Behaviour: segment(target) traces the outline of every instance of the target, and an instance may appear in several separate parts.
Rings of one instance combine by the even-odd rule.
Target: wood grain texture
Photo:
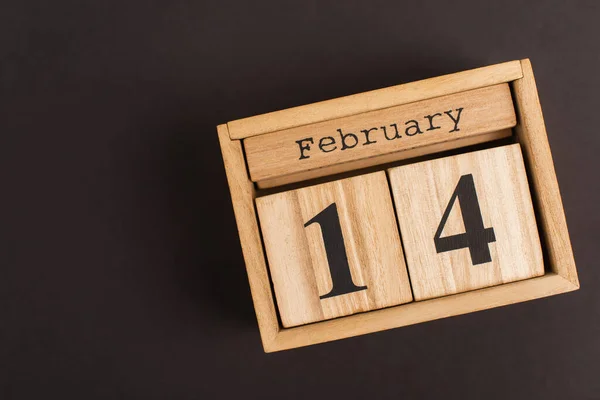
[[[402,166],[388,170],[412,284],[415,300],[427,299],[539,276],[544,273],[543,258],[524,165],[519,145],[515,144]],[[480,212],[476,212],[478,218],[483,218],[483,228],[493,228],[494,241],[485,244],[492,259],[478,264],[468,247],[438,253],[434,241],[434,236],[461,178],[466,175],[472,177]],[[442,238],[465,233],[463,218],[467,214],[469,205],[464,196],[454,202],[442,231]]]
[[[448,142],[443,142],[430,145],[422,146],[395,153],[384,154],[380,156],[334,165],[327,168],[328,175],[339,174],[349,171],[353,171],[393,162],[441,152],[457,148],[469,146],[506,138],[512,136],[512,129],[509,128],[455,140]],[[323,169],[318,169],[310,171],[298,173],[261,181],[255,183],[259,189],[265,189],[279,186],[291,183],[317,178],[323,176]]]
[[[543,237],[546,244],[552,269],[578,287],[579,282],[569,235],[559,188],[542,112],[535,81],[530,61],[526,59],[521,61],[524,73],[523,78],[514,82],[513,89],[515,100],[519,113],[519,120],[516,130],[516,137],[521,145],[525,157],[529,161],[529,169],[532,186],[538,195],[534,198],[539,213]]]
[[[278,322],[266,266],[263,247],[257,224],[253,200],[255,196],[254,186],[248,177],[240,140],[230,140],[226,125],[218,126],[219,138],[230,188],[259,327],[265,352],[272,352],[321,343],[418,323],[492,308],[577,290],[579,286],[559,191],[532,70],[529,60],[519,61],[518,74],[510,84],[513,91],[517,116],[516,137],[521,144],[539,218],[548,264],[552,271],[542,276],[428,300],[424,300],[290,328],[281,328]],[[460,72],[461,79],[453,86],[468,88],[478,79],[479,71]],[[444,86],[449,82],[440,82],[439,77],[403,86],[417,90],[420,84],[433,90],[436,82]],[[412,101],[418,100],[423,94],[416,91]],[[490,82],[484,86],[500,82]]]
[[[504,129],[516,126],[516,118],[508,83],[492,86],[380,110],[252,137],[244,140],[244,146],[251,178],[262,187],[270,186],[275,182],[283,184],[398,160],[414,156],[415,151],[425,155],[429,151],[443,151],[462,146],[466,141],[479,143],[490,137],[489,132],[510,133]]]
[[[284,328],[400,304],[412,301],[412,296],[385,172],[378,172],[258,198],[256,203],[280,315]],[[320,213],[332,203],[336,204],[345,249],[354,285],[368,287],[364,290],[324,299],[319,298],[330,292],[333,286],[328,257],[326,253],[321,224],[314,224],[304,227],[305,223]]]
[[[573,291],[577,288],[567,280],[553,272],[540,277],[477,290],[423,301],[413,302],[399,306],[382,309],[303,326],[281,330],[272,346],[273,351],[278,351],[351,337],[459,315],[517,303]]]
[[[229,122],[228,127],[232,139],[241,139],[262,134],[291,128],[395,106],[474,89],[512,81],[522,77],[520,61],[511,61],[498,64],[422,80],[320,102],[246,118]]]
[[[265,351],[270,351],[272,342],[277,334],[279,326],[270,284],[266,263],[264,256],[261,237],[254,207],[255,192],[253,183],[249,180],[246,171],[244,157],[240,141],[232,141],[229,137],[226,125],[218,125],[217,130],[228,182],[242,250],[246,265],[251,292],[262,340]]]

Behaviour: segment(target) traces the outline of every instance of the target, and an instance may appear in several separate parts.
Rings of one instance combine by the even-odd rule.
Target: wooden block
[[[426,155],[440,152],[454,148],[464,147],[491,141],[506,138],[512,135],[512,130],[509,128],[480,135],[470,136],[463,139],[458,139],[451,142],[442,142],[434,144],[412,148],[401,152],[396,152],[374,157],[335,165],[327,167],[327,174],[336,174],[370,167],[374,165],[389,163],[400,160],[414,158]],[[325,169],[318,169],[265,180],[256,183],[259,189],[264,189],[279,186],[286,184],[321,177]]]
[[[220,144],[229,187],[241,245],[244,258],[261,337],[265,351],[273,350],[272,344],[279,331],[277,316],[270,284],[262,242],[254,205],[256,193],[254,186],[247,175],[243,150],[240,141],[231,140],[225,124],[224,124],[217,127]]]
[[[519,281],[463,293],[422,301],[411,302],[397,307],[393,307],[297,327],[280,331],[273,345],[278,350],[282,350],[321,343],[348,337],[376,332],[448,317],[479,311],[573,291],[578,289],[561,276],[553,273],[549,273],[538,278]]]
[[[509,135],[511,131],[505,130],[516,125],[516,117],[508,83],[479,89],[332,120],[310,125],[298,127],[245,139],[244,144],[251,179],[261,187],[294,182],[344,171],[371,166],[415,156],[414,151],[426,154],[431,151],[442,151],[462,146],[468,141],[472,144]],[[490,137],[489,132],[497,133]]]
[[[232,121],[228,123],[229,134],[232,139],[242,139],[267,133],[320,122],[328,120],[377,110],[460,92],[512,81],[522,77],[521,63],[517,61],[510,61],[498,64],[417,81],[328,100]]]
[[[540,219],[541,231],[545,237],[549,259],[554,261],[550,263],[550,269],[568,280],[578,288],[579,282],[565,215],[553,161],[535,81],[530,60],[526,59],[522,61],[524,77],[513,84],[515,100],[520,112],[519,124],[516,128],[516,138],[521,145],[526,159],[530,160],[530,171],[532,190],[538,193],[536,207],[539,213]]]
[[[522,155],[518,144],[500,147],[393,168],[388,171],[401,232],[415,300],[421,300],[453,294],[544,275],[543,258]]]
[[[385,171],[369,174],[257,198],[256,203],[271,275],[281,319],[285,328],[400,304],[412,301],[412,296]]]
[[[229,132],[227,124],[218,126],[218,134],[252,295],[264,350],[270,352],[311,345],[423,322],[531,300],[577,290],[579,283],[557,181],[530,60],[521,60],[382,89],[251,118],[238,124],[230,123],[230,127],[236,126],[244,129]],[[370,111],[391,106],[495,84],[511,81],[518,123],[513,138],[521,144],[534,198],[545,259],[545,275],[533,278],[427,300],[410,303],[284,329],[279,322],[267,265],[264,244],[257,218],[255,199],[257,195],[256,186],[249,178],[242,141],[231,139],[242,133],[249,136],[352,114],[349,110]],[[449,217],[449,224],[458,216],[453,213],[462,206],[458,201]],[[480,208],[485,208],[480,199]]]

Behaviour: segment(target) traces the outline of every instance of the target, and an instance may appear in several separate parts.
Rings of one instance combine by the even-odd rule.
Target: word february
[[[244,147],[250,179],[260,188],[267,188],[397,161],[499,139],[511,135],[511,128],[517,124],[510,88],[505,83],[472,90],[347,116],[254,136],[244,139]]]
[[[460,131],[459,124],[464,107],[458,108],[423,116],[421,120],[413,119],[407,120],[404,124],[399,127],[397,123],[392,123],[386,126],[373,127],[360,130],[358,134],[348,132],[344,132],[342,128],[337,129],[338,136],[324,136],[317,140],[312,137],[304,138],[296,141],[299,152],[298,160],[309,159],[315,147],[323,153],[329,153],[337,150],[342,151],[356,148],[358,146],[365,146],[375,144],[382,141],[391,141],[401,139],[404,137],[411,137],[428,132],[439,130],[450,133]]]

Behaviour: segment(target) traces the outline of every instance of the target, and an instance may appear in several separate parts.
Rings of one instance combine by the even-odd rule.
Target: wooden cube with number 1
[[[405,303],[413,300],[385,171],[374,173],[279,193],[255,199],[282,325],[289,327]]]
[[[543,256],[523,160],[519,144],[514,144],[389,169],[389,174],[415,300],[422,300],[501,284],[543,275]]]

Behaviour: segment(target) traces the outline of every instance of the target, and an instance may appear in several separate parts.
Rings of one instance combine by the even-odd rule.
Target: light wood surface
[[[488,309],[573,291],[578,289],[568,281],[555,273],[550,273],[540,277],[443,297],[422,301],[413,302],[395,307],[388,308],[298,327],[294,328],[281,330],[272,345],[273,351],[277,351],[331,341],[434,320]]]
[[[386,154],[379,156],[335,165],[327,167],[328,175],[343,173],[349,171],[354,171],[371,167],[375,165],[380,165],[446,151],[455,148],[459,148],[483,143],[506,138],[512,135],[512,129],[509,128],[478,135],[470,136],[460,139],[412,148],[404,151]],[[317,178],[323,176],[323,168],[310,171],[302,172],[257,182],[255,183],[259,189],[264,189],[271,188],[291,183]]]
[[[479,142],[490,137],[485,134],[516,126],[516,119],[512,99],[507,83],[408,104],[253,137],[243,140],[251,179],[259,183],[260,187],[267,187],[276,182],[282,184],[375,165],[414,156],[414,152],[441,151],[463,146],[465,141]]]
[[[384,171],[379,172],[257,198],[256,203],[272,279],[281,318],[284,328],[405,303],[412,300],[412,296],[387,180]],[[320,298],[332,291],[333,285],[330,264],[324,242],[324,224],[305,224],[335,202],[352,281],[356,287],[366,287],[366,289],[328,298]]]
[[[512,81],[522,77],[520,61],[511,61],[498,64],[441,76],[329,100],[237,120],[228,123],[229,132],[232,139],[241,139],[266,133],[367,112],[474,89]]]
[[[489,72],[491,81],[483,86],[514,80],[510,84],[514,95],[518,124],[516,128],[516,138],[521,144],[539,218],[548,267],[553,271],[539,277],[432,299],[420,301],[290,328],[280,328],[276,313],[254,207],[254,186],[248,176],[240,140],[231,140],[225,124],[218,127],[219,139],[222,150],[244,257],[262,341],[265,352],[272,352],[321,343],[418,323],[492,308],[577,290],[579,286],[559,191],[532,70],[528,59],[509,63],[518,76],[502,75],[503,64],[482,69]],[[413,92],[408,102],[474,88],[472,84],[480,78],[480,69],[404,85],[404,93]],[[319,115],[328,115],[336,101],[323,104],[312,104],[308,109]],[[354,97],[358,103],[367,101],[370,95]],[[443,92],[427,97],[431,92],[439,89]]]
[[[519,123],[516,129],[516,138],[520,143],[525,157],[530,160],[529,167],[530,180],[535,193],[536,207],[539,211],[542,233],[546,243],[552,270],[569,280],[573,284],[579,287],[579,282],[565,216],[551,152],[546,132],[543,116],[530,60],[526,59],[521,61],[524,72],[523,78],[514,82],[513,88],[516,104],[519,110]]]
[[[269,278],[263,250],[261,237],[254,207],[255,192],[253,183],[249,180],[246,172],[244,156],[240,141],[232,141],[229,137],[226,125],[218,125],[217,130],[229,186],[242,249],[258,323],[265,351],[269,350],[272,343],[279,330],[279,326],[273,298],[271,291]]]
[[[544,273],[543,258],[524,165],[519,145],[515,144],[392,168],[388,171],[401,232],[415,300],[427,299],[539,276]],[[467,214],[475,216],[475,222],[471,222],[472,227],[482,220],[483,224],[474,237],[468,238],[470,247],[486,236],[476,249],[483,247],[483,256],[477,253],[483,260],[478,261],[470,248],[464,247],[451,250],[437,250],[434,238],[442,223],[441,238],[448,238],[465,233],[468,226]],[[452,200],[462,176],[463,197]],[[474,204],[468,201],[469,191],[474,186],[475,193]],[[446,222],[442,224],[445,211],[449,209]]]

